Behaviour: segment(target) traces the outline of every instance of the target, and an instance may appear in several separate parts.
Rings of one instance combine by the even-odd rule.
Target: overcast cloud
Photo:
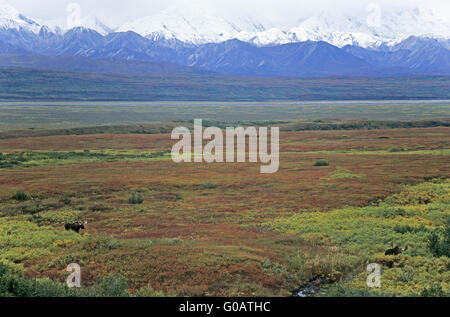
[[[322,11],[349,11],[353,13],[364,12],[369,4],[376,3],[380,5],[382,9],[388,9],[392,7],[408,7],[417,6],[421,8],[429,8],[446,20],[450,20],[450,0],[382,0],[378,1],[370,0],[348,0],[342,1],[328,0],[200,0],[195,1],[203,1],[217,10],[226,14],[244,14],[248,13],[256,17],[262,17],[273,22],[275,26],[284,27],[295,24],[298,20]],[[83,15],[89,15],[93,14],[111,26],[115,27],[138,18],[151,15],[167,7],[180,1],[186,1],[191,2],[191,0],[96,0],[8,0],[8,2],[28,17],[41,21],[64,21],[66,14],[67,4],[75,2],[81,6]]]

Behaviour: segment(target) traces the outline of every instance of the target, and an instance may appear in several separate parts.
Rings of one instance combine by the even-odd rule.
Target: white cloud
[[[261,17],[272,22],[276,26],[282,28],[294,26],[300,20],[323,11],[359,13],[363,14],[370,3],[378,3],[382,9],[388,9],[393,6],[400,7],[406,7],[417,6],[432,9],[444,19],[450,22],[450,1],[445,0],[351,0],[339,1],[339,5],[336,0],[204,0],[197,0],[203,1],[225,15],[242,14],[248,13],[256,17]],[[42,21],[56,20],[65,21],[67,15],[66,8],[69,3],[75,2],[81,5],[83,16],[94,15],[112,26],[117,26],[135,19],[154,14],[168,6],[181,1],[193,2],[190,0],[100,0],[8,0],[8,2],[27,16]]]

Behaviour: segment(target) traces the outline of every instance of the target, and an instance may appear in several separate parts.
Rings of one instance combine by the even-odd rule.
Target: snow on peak
[[[255,33],[251,32],[241,32],[236,35],[236,38],[244,42],[248,42],[253,44],[257,46],[267,46],[275,44],[285,44],[289,43],[294,42],[292,36],[293,35],[276,28],[273,28],[260,32]]]
[[[110,27],[107,25],[97,17],[93,15],[89,15],[81,19],[81,24],[79,25],[85,28],[93,30],[103,35],[107,35],[113,32],[114,30]]]
[[[20,13],[17,9],[12,6],[5,0],[0,0],[0,28],[11,29],[25,29],[29,31],[38,32],[40,28],[39,24],[29,19]]]
[[[153,39],[177,40],[193,44],[214,43],[235,39],[252,43],[259,46],[283,44],[293,42],[310,41],[325,41],[340,47],[347,45],[358,45],[364,47],[376,47],[385,42],[390,42],[413,35],[450,38],[450,23],[436,16],[432,11],[416,8],[397,8],[380,11],[378,21],[370,21],[370,11],[365,14],[354,14],[331,12],[325,12],[306,18],[290,29],[279,29],[266,22],[262,23],[257,19],[246,16],[240,16],[224,17],[203,2],[193,1],[170,7],[155,15],[140,19],[122,26],[119,31],[132,31]]]
[[[63,34],[74,28],[78,28],[94,30],[104,36],[114,32],[113,28],[109,26],[96,16],[92,14],[91,15],[83,16],[80,19],[78,23],[69,26],[66,20],[64,19],[51,20],[47,20],[41,24],[45,24],[52,32],[59,34]]]
[[[158,40],[179,41],[191,44],[217,43],[235,39],[251,43],[258,46],[265,46],[307,41],[324,41],[339,47],[347,45],[356,45],[364,47],[377,47],[385,43],[392,45],[411,36],[423,36],[440,39],[446,42],[450,37],[450,21],[446,18],[440,17],[438,12],[434,12],[428,8],[399,8],[391,7],[373,11],[369,10],[365,13],[324,11],[315,15],[310,16],[289,27],[278,28],[261,17],[255,17],[253,12],[246,13],[238,7],[233,14],[227,13],[210,1],[200,0],[188,0],[179,2],[154,15],[142,18],[125,24],[116,30],[112,29],[94,15],[82,17],[79,26],[85,28],[94,30],[103,35],[109,34],[115,31],[123,32],[132,31],[151,39]],[[25,17],[5,0],[0,0],[0,29],[5,28],[25,29],[38,32],[40,28],[39,24]],[[66,32],[65,21],[52,25],[51,30],[56,33]]]
[[[231,19],[227,19],[218,15],[212,7],[209,7],[203,2],[190,1],[192,2],[171,6],[159,13],[124,25],[117,30],[122,32],[129,31],[133,31],[149,38],[163,38],[167,40],[171,40],[175,39],[180,41],[194,44],[215,43],[234,39],[241,32],[258,32],[265,31],[265,26],[260,22],[255,19],[248,16],[236,16]]]
[[[413,35],[416,36],[425,36],[450,38],[450,23],[434,15],[432,11],[417,8],[405,9],[400,9],[395,9],[381,11],[379,16],[378,21],[370,21],[367,15],[356,16],[330,13],[323,13],[300,22],[298,26],[291,29],[288,33],[298,41],[311,40],[316,41],[320,40],[328,42],[336,46],[341,47],[348,45],[356,45],[364,47],[375,47],[380,45],[384,42],[390,42],[403,39]]]
[[[185,42],[197,44],[212,42],[221,42],[232,38],[239,31],[235,26],[220,18],[215,17],[211,11],[201,7],[197,10],[193,10],[190,6],[183,8],[176,6],[172,6],[159,13],[148,17],[142,18],[134,22],[128,23],[119,28],[119,31],[133,31],[146,37],[157,38],[164,38],[168,40],[176,39]]]
[[[295,41],[305,41],[309,40],[314,41],[325,41],[336,46],[341,47],[348,45],[358,45],[364,47],[380,45],[387,38],[382,38],[377,32],[373,32],[367,22],[357,17],[334,14],[327,13],[323,13],[317,16],[313,16],[303,21],[296,27],[292,28],[289,32]]]

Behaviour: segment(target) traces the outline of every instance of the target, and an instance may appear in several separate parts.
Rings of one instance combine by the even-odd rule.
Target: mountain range
[[[235,17],[231,20],[216,16],[206,8],[191,7],[171,7],[156,15],[128,23],[114,30],[92,16],[82,19],[82,25],[68,30],[42,25],[26,17],[4,0],[0,0],[0,67],[6,68],[21,67],[43,69],[56,69],[73,71],[134,74],[173,73],[222,73],[232,75],[268,77],[343,76],[395,76],[418,75],[450,75],[450,24],[427,11],[407,10],[386,13],[383,19],[384,23],[378,26],[367,23],[361,17],[331,17],[324,15],[311,17],[301,22],[299,26],[286,31],[275,28],[266,22],[261,22],[249,17]]]
[[[354,45],[373,48],[385,43],[395,43],[410,36],[424,36],[440,38],[450,38],[450,22],[443,19],[430,9],[408,8],[395,8],[388,10],[382,10],[375,7],[373,11],[369,8],[365,14],[353,13],[345,13],[325,11],[298,21],[294,27],[280,28],[265,20],[261,21],[257,18],[247,14],[227,16],[215,11],[215,8],[197,0],[192,0],[187,3],[178,3],[169,7],[161,12],[124,24],[117,29],[118,32],[133,31],[147,38],[154,39],[178,40],[187,43],[196,44],[217,43],[229,40],[236,39],[259,46],[269,46],[308,41],[325,41],[336,46]]]

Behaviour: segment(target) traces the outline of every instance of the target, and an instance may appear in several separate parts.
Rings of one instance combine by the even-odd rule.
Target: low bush
[[[393,148],[389,151],[392,153],[399,153],[407,151],[403,148]]]
[[[61,198],[61,202],[65,204],[66,205],[70,205],[71,203],[71,199],[66,197],[62,199]]]
[[[322,160],[318,161],[313,165],[316,167],[325,167],[330,165],[330,163],[326,161]]]
[[[109,210],[110,210],[109,207],[99,204],[95,204],[97,205],[90,206],[89,209],[90,211],[95,212],[105,212]]]
[[[450,257],[450,217],[447,217],[445,228],[441,230],[436,230],[430,235],[428,245],[430,250],[435,257],[440,257],[444,256],[446,257]]]
[[[23,201],[21,202],[29,200],[30,198],[25,192],[21,191],[20,191],[16,193],[10,198],[14,199],[12,200]]]
[[[209,189],[216,189],[218,186],[216,184],[210,183],[206,183],[202,185],[198,188],[202,190]]]
[[[96,285],[93,290],[93,296],[98,297],[129,297],[130,295],[128,289],[128,285],[127,281],[124,276],[118,275],[109,275],[98,280]]]
[[[436,283],[424,289],[423,289],[420,295],[423,297],[448,297],[450,294],[446,294],[443,289],[441,285],[438,283]]]
[[[396,226],[395,224],[394,230],[395,232],[403,234],[410,233],[416,233],[425,232],[429,232],[429,228],[428,230],[422,223],[419,227],[410,226],[406,224],[397,224]]]
[[[184,243],[184,240],[183,240],[179,238],[171,238],[166,240],[167,242],[167,244],[172,245],[176,245]]]
[[[142,204],[144,201],[144,199],[141,194],[133,193],[131,197],[128,200],[128,204]]]
[[[81,248],[85,251],[95,251],[99,252],[108,251],[120,248],[122,244],[120,241],[108,236],[98,236],[94,237],[89,237],[81,242]]]
[[[5,264],[0,262],[0,297],[129,297],[133,296],[128,290],[128,284],[126,278],[120,275],[109,275],[99,279],[94,286],[87,288],[69,288],[66,283],[63,283],[46,278],[42,279],[38,278],[27,278],[21,273],[15,272]],[[164,292],[156,291],[150,287],[146,287],[137,291],[135,297],[164,297]]]
[[[165,296],[164,292],[160,291],[155,291],[153,288],[149,287],[145,287],[138,290],[135,295],[137,297],[143,297],[147,298],[154,297],[163,297]]]
[[[26,277],[19,273],[14,273],[9,267],[2,263],[0,263],[0,297],[67,297],[75,295],[74,291],[72,290],[65,284],[47,279],[31,279]]]
[[[379,291],[370,289],[355,289],[347,286],[341,283],[337,283],[326,289],[326,297],[393,297],[393,295],[389,293]]]

